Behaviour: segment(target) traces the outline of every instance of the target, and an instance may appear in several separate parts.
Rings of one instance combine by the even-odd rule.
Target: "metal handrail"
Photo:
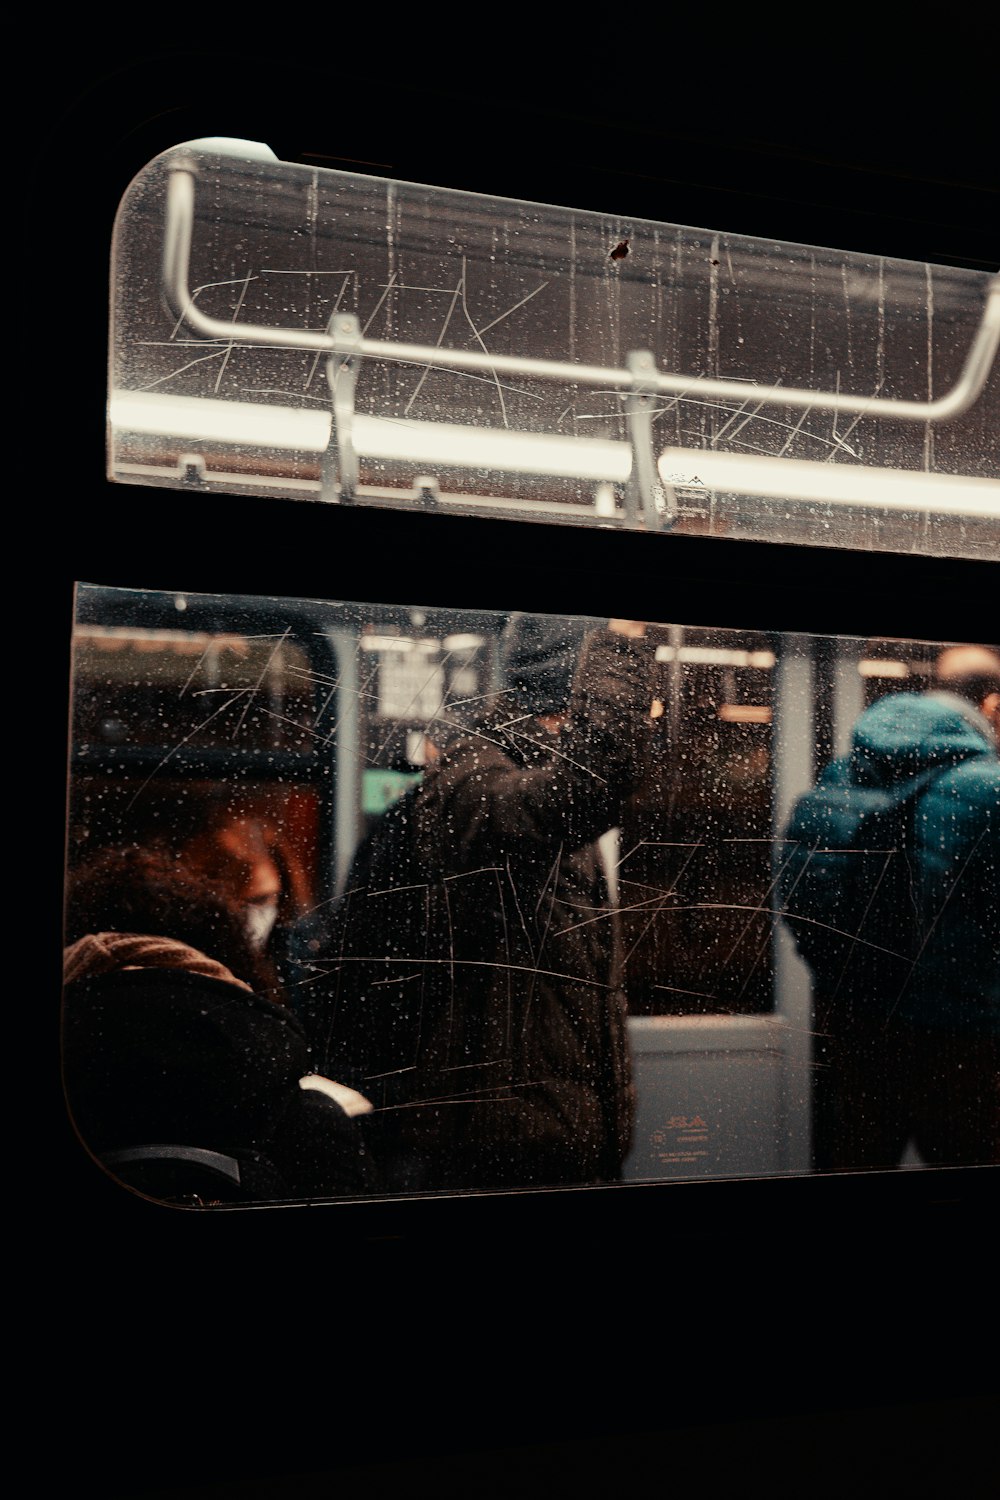
[[[919,422],[941,422],[954,419],[972,406],[982,392],[1000,344],[1000,274],[991,277],[979,325],[960,374],[950,391],[930,401],[915,401],[753,384],[698,376],[682,376],[648,368],[603,367],[556,360],[494,354],[363,338],[355,317],[335,314],[325,332],[231,323],[206,315],[196,306],[188,284],[194,213],[196,168],[183,159],[171,165],[168,184],[162,269],[165,293],[173,311],[191,332],[205,339],[231,342],[234,336],[260,344],[313,351],[343,359],[374,358],[441,368],[520,376],[564,383],[616,389],[628,394],[684,395],[696,390],[700,397],[745,402],[749,395],[760,404],[809,408]]]

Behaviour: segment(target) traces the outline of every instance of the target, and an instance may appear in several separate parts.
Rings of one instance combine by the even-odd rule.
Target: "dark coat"
[[[988,724],[964,700],[947,693],[895,695],[875,705],[856,727],[853,745],[868,774],[900,779],[920,776],[923,768],[941,767],[918,800],[915,827],[916,912],[922,942],[914,972],[900,998],[900,1015],[916,1023],[976,1035],[1000,1035],[1000,759]]]
[[[419,786],[385,815],[355,862],[312,981],[296,989],[309,1003],[309,1024],[319,1067],[362,1091],[376,1107],[364,1123],[395,1188],[427,1190],[591,1183],[618,1179],[631,1137],[634,1102],[624,1000],[615,976],[613,926],[605,875],[595,840],[614,826],[642,771],[649,732],[651,653],[648,645],[602,630],[586,639],[575,678],[568,723],[558,735],[548,733],[510,699],[501,699],[486,720],[452,740]]]
[[[373,1190],[372,1162],[354,1119],[328,1095],[299,1087],[299,1079],[313,1071],[304,1032],[293,1013],[239,984],[175,968],[127,968],[75,979],[63,990],[63,1075],[70,1112],[83,1142],[97,1156],[141,1146],[184,1146],[243,1158],[247,1199],[349,1195]]]

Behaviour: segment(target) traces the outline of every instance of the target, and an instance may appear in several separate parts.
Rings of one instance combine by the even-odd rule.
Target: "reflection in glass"
[[[932,642],[825,639],[657,623],[80,588],[74,645],[64,1058],[70,1107],[84,1142],[123,1180],[166,1201],[212,1203],[629,1182],[996,1159],[997,715],[996,653],[981,645],[969,673]],[[850,843],[853,802],[928,775],[890,841]],[[828,871],[842,900],[850,886],[845,861],[861,872],[862,914],[806,905]],[[840,822],[803,821],[804,799],[817,780]],[[945,1100],[952,1126],[942,1134],[925,1103]],[[888,918],[878,915],[878,890],[902,890]],[[836,946],[834,979],[810,933]]]

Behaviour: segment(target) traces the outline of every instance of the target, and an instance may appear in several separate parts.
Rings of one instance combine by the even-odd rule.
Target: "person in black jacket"
[[[615,826],[642,773],[649,736],[653,656],[642,623],[618,620],[597,628],[555,618],[512,616],[502,642],[506,689],[479,723],[446,736],[421,783],[387,811],[358,852],[326,939],[291,994],[305,1015],[318,1066],[362,1091],[375,1107],[364,1123],[389,1185],[396,1191],[494,1189],[617,1181],[632,1138],[634,1094],[623,997],[615,970],[614,915],[598,839]]]
[[[371,1105],[356,1092],[315,1072],[301,1025],[290,1009],[267,993],[266,977],[237,904],[165,851],[132,847],[105,851],[72,873],[68,889],[62,1025],[63,1075],[70,1115],[85,1146],[129,1185],[170,1184],[162,1195],[167,1201],[250,1202],[291,1198],[353,1196],[376,1189],[377,1173],[356,1121]],[[204,1198],[202,1165],[219,1160],[226,1168]],[[221,1201],[211,1195],[217,1186],[225,1190]]]

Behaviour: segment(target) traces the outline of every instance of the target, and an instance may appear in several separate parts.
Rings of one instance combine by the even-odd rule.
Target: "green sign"
[[[421,772],[403,772],[378,768],[364,770],[362,778],[362,811],[366,814],[380,814],[396,801],[413,785],[421,779]]]

